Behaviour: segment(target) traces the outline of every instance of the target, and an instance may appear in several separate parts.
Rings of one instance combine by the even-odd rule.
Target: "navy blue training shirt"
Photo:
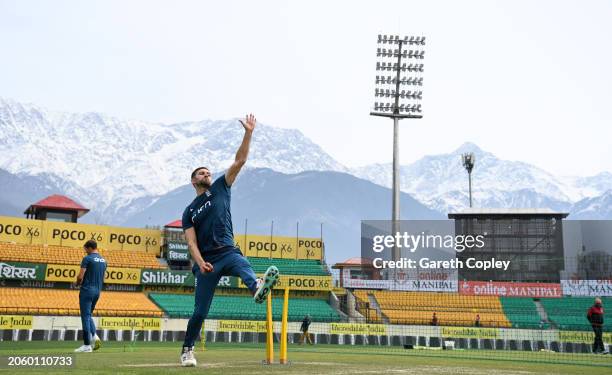
[[[93,292],[100,292],[102,288],[104,280],[106,268],[107,265],[105,259],[98,253],[93,253],[85,256],[81,263],[81,268],[86,268],[82,284],[80,288],[82,290]]]
[[[216,179],[208,190],[195,198],[189,206],[185,209],[182,219],[182,226],[183,230],[194,227],[196,234],[198,248],[203,256],[212,250],[235,245],[233,237],[233,229],[230,209],[231,191],[225,180],[225,174]]]

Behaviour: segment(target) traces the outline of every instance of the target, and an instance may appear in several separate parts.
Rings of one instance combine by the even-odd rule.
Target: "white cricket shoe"
[[[181,356],[181,365],[184,367],[195,367],[197,363],[196,359],[195,359],[193,351],[193,347],[184,347]]]
[[[277,283],[279,278],[279,272],[276,266],[270,266],[266,271],[264,275],[261,279],[258,279],[257,290],[253,298],[256,303],[263,303],[268,295]]]
[[[92,345],[82,345],[82,346],[74,350],[74,352],[92,352],[93,350],[91,346]]]

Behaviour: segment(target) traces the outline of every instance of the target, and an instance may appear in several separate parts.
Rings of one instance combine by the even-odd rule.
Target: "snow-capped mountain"
[[[468,206],[468,180],[467,173],[461,163],[461,153],[473,152],[476,157],[476,165],[472,173],[473,201],[475,207],[506,208],[521,208],[544,207],[562,211],[570,211],[573,204],[582,199],[600,196],[612,187],[612,174],[607,172],[589,177],[558,177],[532,165],[523,162],[502,160],[470,143],[466,143],[451,153],[424,157],[409,165],[402,166],[400,172],[400,188],[431,208],[444,212],[460,210]],[[377,164],[353,169],[353,173],[381,185],[390,187],[392,180],[391,164]]]
[[[223,171],[231,163],[244,131],[236,119],[221,121],[208,120],[170,124],[151,123],[134,120],[123,120],[97,113],[76,114],[50,111],[37,106],[0,98],[0,170],[5,170],[17,178],[7,177],[6,181],[22,181],[52,187],[57,193],[66,194],[92,210],[84,221],[111,224],[119,224],[150,207],[166,194],[189,182],[189,175],[194,167],[204,165],[215,171]],[[476,166],[472,174],[474,206],[497,208],[547,208],[571,213],[570,218],[612,218],[610,207],[612,184],[612,173],[606,172],[586,177],[559,177],[524,162],[502,160],[470,143],[466,143],[451,153],[424,157],[414,163],[401,167],[401,189],[427,206],[443,214],[468,206],[467,175],[461,164],[461,153],[472,152],[476,154]],[[348,172],[382,186],[391,187],[391,164],[381,164],[351,169],[345,167],[297,130],[284,129],[258,124],[249,157],[248,168],[268,168],[277,172],[292,174],[308,171],[331,171]],[[17,192],[22,187],[14,186],[6,189]]]
[[[612,190],[609,190],[602,195],[592,198],[586,198],[574,204],[571,217],[573,219],[597,220],[606,219],[612,219]]]
[[[251,233],[270,234],[272,220],[274,233],[285,235],[295,235],[298,221],[300,236],[317,237],[323,234],[326,246],[326,257],[329,262],[341,261],[358,253],[361,245],[361,219],[383,220],[389,217],[391,210],[390,190],[346,173],[323,171],[311,171],[294,174],[285,174],[267,169],[252,168],[243,172],[232,188],[232,215],[234,232],[242,233],[247,229],[245,222],[248,218],[248,231]],[[136,227],[151,225],[162,225],[180,218],[184,207],[194,199],[193,187],[187,184],[161,197],[153,204],[127,220],[122,225]],[[403,219],[444,219],[443,215],[422,205],[407,194],[400,194]]]
[[[33,105],[0,98],[0,168],[17,175],[37,176],[54,181],[54,185],[62,185],[63,193],[71,196],[102,215],[99,221],[116,222],[153,203],[156,198],[188,182],[191,170],[196,166],[204,165],[215,171],[225,170],[231,163],[242,138],[243,130],[238,120],[215,121],[209,120],[171,124],[150,123],[132,120],[123,120],[97,113],[80,114],[55,112]],[[248,167],[267,167],[280,172],[295,173],[311,170],[347,171],[345,167],[337,162],[298,130],[284,129],[258,124],[251,148]]]

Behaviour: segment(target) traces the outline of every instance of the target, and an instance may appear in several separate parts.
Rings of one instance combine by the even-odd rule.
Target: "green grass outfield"
[[[570,354],[543,352],[464,350],[449,351],[433,350],[407,350],[389,347],[324,345],[310,346],[289,345],[289,359],[292,363],[287,366],[265,366],[260,364],[265,354],[264,344],[208,344],[205,351],[198,349],[196,356],[198,363],[197,368],[181,368],[179,364],[179,352],[181,343],[153,342],[138,342],[132,347],[130,343],[108,342],[97,352],[76,354],[74,368],[34,368],[12,369],[0,368],[0,373],[79,374],[157,374],[180,373],[229,374],[253,375],[260,374],[390,374],[479,374],[486,375],[509,374],[612,374],[612,355]],[[49,355],[70,354],[81,342],[18,342],[0,341],[0,356],[5,364],[8,355]],[[274,355],[278,361],[278,352]],[[278,351],[278,344],[274,347]]]

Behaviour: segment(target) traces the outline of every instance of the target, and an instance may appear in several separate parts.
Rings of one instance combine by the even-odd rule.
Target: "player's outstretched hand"
[[[205,273],[212,272],[213,270],[213,265],[210,263],[205,261],[199,266],[201,273]]]
[[[250,114],[245,117],[245,121],[239,120],[242,125],[246,131],[253,131],[256,125],[256,119],[254,115],[252,114]]]

